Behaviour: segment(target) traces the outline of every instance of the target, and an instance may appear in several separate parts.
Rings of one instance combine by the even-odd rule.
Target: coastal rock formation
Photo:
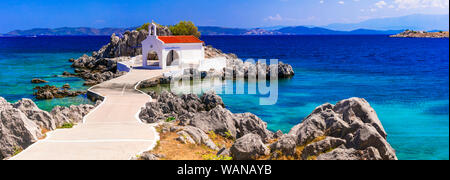
[[[48,81],[41,79],[35,78],[31,80],[31,83],[35,84],[44,83],[48,83]]]
[[[260,136],[250,133],[236,140],[236,141],[232,146],[230,149],[230,153],[234,160],[254,160],[259,158],[260,156],[269,155],[270,151],[262,141]]]
[[[101,58],[95,58],[86,54],[81,57],[77,59],[72,63],[72,67],[75,68],[76,75],[82,78],[87,81],[83,84],[87,86],[92,86],[100,83],[114,78],[119,77],[125,74],[125,72],[117,72],[117,62],[124,59],[122,58],[109,59]]]
[[[83,117],[87,115],[94,107],[95,106],[87,104],[83,104],[81,105],[77,105],[79,106],[72,105],[68,107],[58,106],[54,107],[50,113],[52,116],[55,122],[57,127],[61,127],[62,125],[67,123],[71,124],[75,124],[80,123],[83,121]]]
[[[219,150],[218,148],[205,132],[198,128],[191,126],[184,126],[186,127],[182,127],[180,131],[177,132],[178,135],[181,135],[176,139],[185,144],[188,143],[197,144],[201,145],[202,144],[214,150]]]
[[[290,156],[294,156],[295,154],[296,143],[296,139],[295,136],[291,135],[283,135],[279,140],[274,143],[273,142],[270,146],[270,150],[272,151],[272,158],[276,158],[282,155]]]
[[[286,156],[290,159],[298,159],[309,160],[313,159],[328,160],[397,160],[395,151],[387,141],[387,134],[384,129],[374,110],[365,99],[357,98],[352,98],[340,101],[335,105],[327,103],[318,107],[298,125],[294,126],[288,134],[284,134],[280,131],[274,133],[268,130],[266,123],[255,115],[250,113],[233,114],[225,108],[222,99],[214,93],[206,93],[201,97],[192,94],[179,96],[165,91],[160,94],[151,93],[156,101],[147,103],[140,113],[140,118],[150,123],[165,121],[177,122],[170,126],[162,128],[162,132],[178,132],[178,141],[183,143],[202,144],[216,150],[218,155],[231,155],[235,160],[268,158],[273,159],[281,159]],[[223,148],[219,149],[210,143],[207,134],[211,133],[236,140],[231,148]]]
[[[395,35],[392,35],[389,37],[411,38],[449,38],[449,32],[447,31],[433,32],[417,31],[407,30],[403,32]]]
[[[8,157],[19,152],[38,140],[38,139],[43,137],[41,130],[37,124],[31,120],[20,110],[15,108],[3,98],[0,96],[0,160]]]
[[[33,89],[38,90],[32,94],[39,100],[46,99],[60,98],[69,97],[73,97],[78,96],[84,94],[86,94],[86,91],[75,91],[69,90],[71,86],[65,85],[61,88],[57,88],[56,86],[44,85],[46,86],[37,86]]]
[[[0,159],[7,158],[18,153],[37,141],[45,137],[44,133],[48,131],[53,130],[65,123],[73,123],[80,122],[83,116],[85,116],[95,106],[89,105],[83,105],[67,107],[56,107],[49,113],[38,108],[32,100],[28,99],[24,99],[12,104],[6,101],[4,98],[0,97]]]
[[[238,58],[235,54],[231,53],[228,54],[224,53],[220,50],[215,48],[210,45],[204,47],[205,57],[206,58],[224,57],[227,59],[236,59]]]
[[[40,127],[46,130],[53,130],[57,128],[56,123],[52,117],[51,114],[38,108],[36,104],[30,99],[22,99],[12,105],[13,107],[14,108],[19,110],[25,114],[27,118],[35,123]]]
[[[142,30],[138,31],[135,30],[131,31],[126,31],[123,35],[123,37],[119,37],[114,34],[112,34],[110,41],[111,42],[104,46],[98,51],[93,53],[93,57],[97,59],[102,58],[113,58],[123,56],[129,56],[134,57],[132,56],[142,55],[142,51],[141,42],[147,38],[148,34],[148,30]],[[162,26],[158,26],[157,31],[159,36],[167,36],[172,35],[168,27]]]
[[[207,71],[199,71],[193,68],[183,70],[183,73],[171,75],[167,75],[159,79],[157,83],[165,84],[169,84],[174,79],[183,79],[187,78],[192,80],[193,79],[215,78],[230,79],[239,79],[237,78],[247,79],[251,77],[254,78],[262,77],[266,79],[274,78],[276,75],[279,78],[290,78],[295,74],[293,69],[291,65],[282,62],[278,62],[278,64],[268,65],[264,63],[258,62],[254,63],[250,62],[245,62],[240,59],[239,60],[235,54],[228,54],[224,53],[220,50],[216,49],[211,46],[205,46],[205,58],[214,58],[221,57],[225,58],[226,62],[226,67],[223,69],[219,69]]]
[[[273,133],[267,130],[267,124],[255,115],[250,113],[234,114],[224,108],[224,104],[220,96],[217,95],[213,92],[204,93],[202,97],[200,98],[196,95],[191,94],[178,96],[164,90],[160,95],[154,95],[155,102],[148,102],[145,107],[140,110],[139,118],[149,123],[154,123],[167,120],[169,118],[173,118],[180,121],[180,125],[197,127],[203,131],[208,132],[212,131],[217,134],[235,139],[239,138],[249,133],[253,133],[259,135],[265,143],[273,137]]]
[[[396,160],[395,151],[386,140],[387,135],[382,125],[375,112],[366,100],[358,98],[353,98],[341,101],[335,105],[325,104],[320,106],[315,109],[312,114],[305,118],[303,122],[293,127],[288,135],[293,135],[296,139],[297,146],[313,146],[314,152],[310,150],[306,151],[307,155],[301,156],[304,158],[313,152],[311,156],[316,156],[335,148],[342,149],[353,149],[361,151],[365,151],[369,148],[377,151],[383,160]],[[310,143],[325,136],[325,142],[319,142],[315,144]],[[340,140],[333,139],[332,141],[327,137],[339,138]],[[324,159],[332,156],[323,156],[320,158]],[[364,157],[358,156],[362,159]]]

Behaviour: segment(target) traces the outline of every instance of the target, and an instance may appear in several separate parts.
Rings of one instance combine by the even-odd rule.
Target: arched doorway
[[[156,51],[149,51],[147,57],[147,65],[150,66],[159,66],[159,59],[158,55]]]
[[[179,65],[180,56],[179,56],[178,52],[174,51],[176,50],[173,50],[169,51],[169,52],[167,56],[166,62],[166,66],[170,66]]]

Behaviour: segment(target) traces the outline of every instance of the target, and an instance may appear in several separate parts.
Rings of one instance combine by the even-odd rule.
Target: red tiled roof
[[[158,40],[159,39],[162,41],[167,44],[174,43],[202,43],[204,42],[200,40],[196,37],[194,36],[158,36]]]

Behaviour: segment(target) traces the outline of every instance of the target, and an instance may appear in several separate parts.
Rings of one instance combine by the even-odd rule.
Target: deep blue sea
[[[378,36],[205,36],[201,38],[208,44],[229,53],[234,53],[244,60],[248,58],[259,59],[278,59],[293,66],[296,74],[292,79],[279,81],[279,95],[277,104],[269,106],[259,106],[259,95],[221,95],[229,109],[234,113],[249,112],[256,114],[268,123],[269,129],[288,132],[292,126],[299,123],[317,106],[326,102],[335,103],[340,100],[352,97],[361,97],[366,99],[376,111],[388,134],[388,140],[396,150],[399,159],[449,159],[449,39],[429,39],[393,38]],[[79,78],[52,77],[66,71],[73,71],[67,60],[98,49],[109,41],[109,37],[49,37],[23,38],[0,38],[0,95],[13,103],[23,97],[32,98],[33,85],[29,83],[32,78],[41,78],[50,81],[50,84],[60,86],[67,82],[77,89],[86,89]],[[49,110],[55,105],[90,103],[84,96],[79,97],[37,102],[41,108]]]

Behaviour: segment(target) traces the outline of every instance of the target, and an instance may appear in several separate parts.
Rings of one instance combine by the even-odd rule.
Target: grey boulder
[[[270,152],[268,148],[266,146],[262,141],[260,136],[255,134],[248,134],[244,136],[236,140],[236,141],[232,146],[230,149],[231,155],[234,160],[253,160],[257,159],[262,156],[268,155]]]

